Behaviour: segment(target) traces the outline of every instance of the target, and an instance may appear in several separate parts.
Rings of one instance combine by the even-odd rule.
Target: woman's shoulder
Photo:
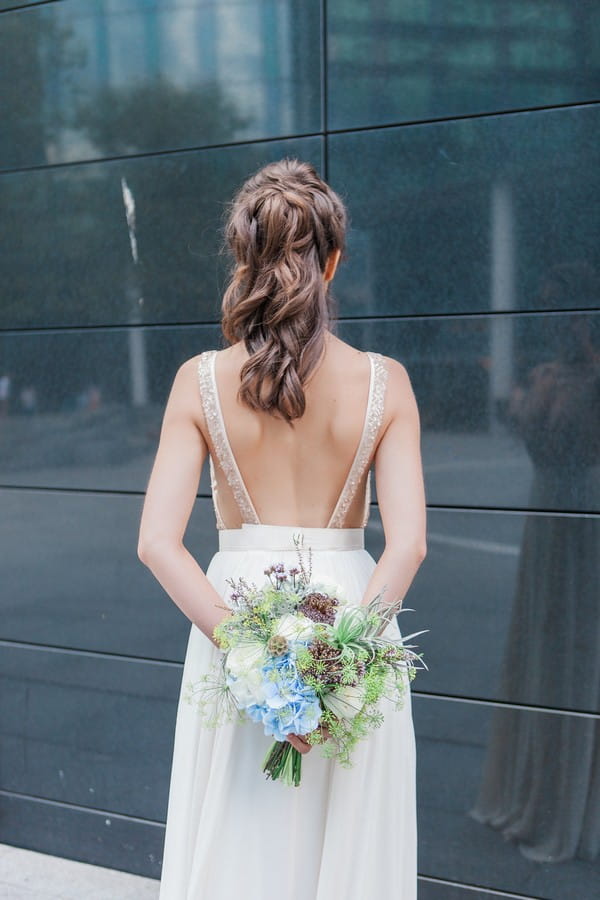
[[[380,386],[384,393],[384,419],[388,421],[394,416],[414,412],[415,400],[411,381],[406,366],[396,358],[373,349],[363,350],[336,338],[336,348],[340,354],[337,361],[342,368],[347,364],[348,377],[352,378],[351,370],[356,373],[357,381],[360,376],[358,372],[359,367],[364,372],[365,357],[371,356],[379,363],[381,367],[378,373]],[[361,366],[351,366],[351,361],[361,359]]]
[[[210,350],[206,350],[198,353],[193,356],[188,358],[181,363],[176,373],[176,377],[181,377],[188,380],[197,377],[199,368],[201,362],[207,360],[214,351]]]
[[[408,371],[404,364],[394,357],[375,351],[366,351],[374,354],[382,363],[387,373],[387,380],[389,389],[396,393],[406,391],[412,391],[411,383]]]
[[[181,372],[185,375],[197,375],[201,364],[204,363],[204,364],[208,363],[213,355],[227,353],[228,347],[225,351],[219,348],[209,348],[198,353],[182,362],[179,367],[178,372]]]
[[[387,372],[384,406],[384,429],[394,419],[398,418],[404,420],[418,418],[416,401],[410,377],[404,364],[394,357],[382,354],[378,354]]]

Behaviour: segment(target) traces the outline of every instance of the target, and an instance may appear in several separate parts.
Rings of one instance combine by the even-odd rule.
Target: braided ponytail
[[[226,229],[226,238],[234,257],[235,267],[222,303],[222,331],[229,344],[243,340],[249,357],[241,369],[240,399],[251,408],[271,412],[276,411],[289,423],[303,415],[305,408],[304,385],[321,358],[324,349],[325,333],[333,318],[332,305],[324,273],[330,253],[344,248],[346,213],[342,201],[316,173],[312,165],[292,159],[285,159],[266,166],[248,180],[234,199]]]

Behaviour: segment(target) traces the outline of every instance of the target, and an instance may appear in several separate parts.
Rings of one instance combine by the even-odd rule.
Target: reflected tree
[[[145,319],[169,320],[173,296],[190,295],[190,254],[214,255],[218,248],[217,228],[221,217],[224,190],[229,193],[227,165],[219,164],[218,176],[207,178],[206,168],[188,155],[176,154],[142,162],[138,160],[17,174],[0,180],[0,202],[4,210],[0,256],[5,258],[2,321],[12,326],[79,324],[128,321],[125,313],[131,300],[131,258],[121,191],[121,177],[127,177],[137,204],[140,253],[137,281],[141,277]],[[98,146],[98,155],[131,153],[151,147],[159,134],[175,146],[194,130],[209,141],[218,128],[221,139],[230,140],[244,121],[217,86],[207,85],[185,90],[155,80],[127,91],[103,88],[70,113],[70,126],[84,133]],[[189,240],[181,240],[181,227],[165,228],[166,221],[193,227]],[[211,233],[206,242],[199,235]]]
[[[23,164],[51,162],[53,145],[67,121],[67,111],[57,101],[63,87],[76,92],[77,72],[84,60],[83,52],[75,38],[71,27],[54,17],[37,10],[34,15],[24,12],[4,16],[0,30],[0,57],[2,77],[0,81],[0,101],[2,108],[2,128],[0,132],[0,167],[5,168],[17,167]]]
[[[210,82],[182,88],[162,77],[126,88],[119,86],[104,86],[78,106],[77,122],[97,147],[101,155],[113,156],[160,149],[172,149],[231,140],[248,122],[239,112],[217,82]]]
[[[146,162],[123,160],[116,165],[117,171],[106,168],[113,205],[111,216],[118,221],[108,228],[117,232],[124,248],[127,243],[122,202],[117,197],[120,179],[125,176],[135,202],[139,259],[134,263],[129,257],[122,276],[124,291],[116,321],[123,321],[123,304],[135,294],[135,315],[146,321],[170,321],[182,318],[181,297],[190,313],[183,316],[196,319],[201,306],[211,305],[211,287],[203,298],[199,281],[191,281],[191,274],[210,257],[215,272],[223,205],[231,189],[225,160],[220,158],[218,167],[206,162],[209,158],[175,154]],[[248,123],[218,83],[208,82],[183,88],[160,78],[130,88],[102,87],[86,103],[79,106],[78,123],[102,155],[127,155],[151,149],[187,147],[191,145],[229,142]]]

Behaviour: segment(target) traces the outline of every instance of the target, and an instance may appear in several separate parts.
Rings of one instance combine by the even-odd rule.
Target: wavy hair
[[[321,358],[325,344],[325,332],[334,318],[333,302],[324,275],[327,261],[332,251],[344,251],[346,212],[343,202],[308,163],[288,158],[267,165],[247,180],[232,202],[225,231],[226,240],[234,259],[234,269],[222,302],[222,332],[229,344],[243,340],[249,356],[241,370],[240,400],[251,408],[280,414],[290,425],[305,412],[304,385]]]

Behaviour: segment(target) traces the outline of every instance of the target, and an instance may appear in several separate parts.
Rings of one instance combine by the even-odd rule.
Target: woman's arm
[[[182,543],[196,496],[203,464],[208,454],[208,447],[199,426],[203,418],[197,378],[197,358],[192,358],[182,365],[176,374],[167,403],[161,429],[159,445],[146,492],[139,534],[138,557],[151,571],[173,601],[190,620],[214,643],[213,628],[229,614],[223,607],[223,600],[209,581],[201,568]]]
[[[363,603],[367,603],[385,587],[383,602],[400,606],[426,554],[426,510],[420,447],[420,430],[418,410],[408,375],[403,366],[396,360],[386,357],[388,372],[388,385],[386,395],[386,410],[390,415],[387,426],[377,448],[375,456],[375,471],[377,496],[385,537],[385,548],[373,572],[364,594]]]

